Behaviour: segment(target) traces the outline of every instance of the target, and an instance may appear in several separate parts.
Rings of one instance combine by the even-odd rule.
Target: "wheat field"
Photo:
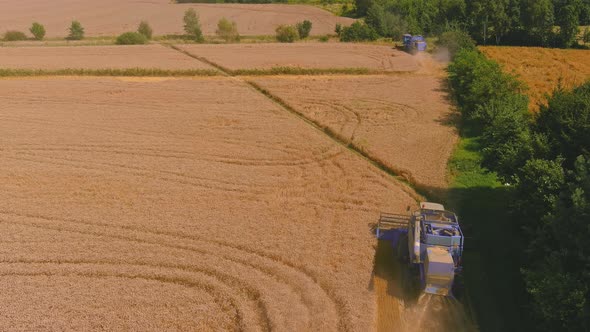
[[[0,330],[26,330],[191,330],[298,331],[363,330],[375,325],[375,294],[366,287],[372,280],[374,238],[369,226],[381,210],[402,211],[416,203],[409,189],[302,122],[244,84],[231,78],[165,79],[69,78],[15,78],[0,81],[0,164],[0,227],[4,236],[0,249],[0,290],[7,305],[0,307]]]
[[[255,82],[283,100],[296,110],[338,135],[344,141],[353,144],[384,164],[394,169],[409,182],[430,191],[437,191],[447,187],[447,175],[446,164],[458,139],[453,119],[454,113],[444,92],[440,77],[418,75],[410,76],[396,76],[271,77],[252,78]]]
[[[584,82],[590,78],[590,51],[586,50],[560,49],[555,49],[528,47],[495,47],[490,46],[479,48],[486,56],[498,62],[504,67],[505,71],[516,74],[528,87],[527,93],[531,98],[530,110],[537,110],[540,104],[546,104],[546,95],[552,93],[559,83],[565,88],[571,88]]]

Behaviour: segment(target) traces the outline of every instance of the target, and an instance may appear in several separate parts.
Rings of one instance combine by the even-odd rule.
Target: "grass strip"
[[[285,67],[275,67],[268,69],[246,69],[230,70],[229,72],[234,76],[262,76],[285,75],[376,75],[389,73],[384,71],[373,70],[366,68],[317,68]]]
[[[482,152],[480,137],[465,134],[466,128],[462,128],[463,133],[448,165],[452,179],[449,191],[447,205],[460,216],[462,228],[467,237],[465,242],[466,248],[463,255],[465,294],[462,300],[468,308],[472,317],[482,331],[491,331],[520,330],[524,328],[519,314],[523,296],[517,255],[521,251],[518,231],[514,226],[506,207],[511,203],[511,189],[500,182],[495,173],[489,171],[481,166]]]
[[[174,45],[165,43],[161,45],[163,45],[171,48],[185,55],[195,59],[201,62],[209,65],[215,68],[220,71],[224,74],[228,76],[231,76],[232,74],[230,70],[222,66],[203,57],[197,56]]]
[[[0,69],[0,77],[22,77],[45,76],[111,76],[118,77],[122,76],[135,77],[181,77],[204,76],[217,76],[222,74],[215,70],[199,69],[175,70],[156,69],[136,68],[128,68],[126,69],[58,69],[54,70],[38,69]]]

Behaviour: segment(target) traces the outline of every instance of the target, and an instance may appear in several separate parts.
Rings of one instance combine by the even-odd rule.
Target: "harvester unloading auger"
[[[464,237],[458,222],[458,217],[452,212],[445,210],[443,205],[434,203],[422,202],[418,210],[414,211],[410,216],[386,213],[381,213],[376,232],[377,238],[381,239],[385,232],[396,232],[407,236],[408,248],[407,262],[416,266],[419,270],[421,283],[425,293],[447,296],[450,296],[456,274],[461,272],[461,260],[464,244]]]

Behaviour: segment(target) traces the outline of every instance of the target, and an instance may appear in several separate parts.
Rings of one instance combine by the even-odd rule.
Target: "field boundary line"
[[[385,163],[371,155],[360,147],[355,144],[351,141],[343,137],[328,127],[323,125],[316,121],[309,118],[291,106],[281,98],[273,94],[253,81],[243,80],[244,82],[257,91],[285,110],[294,115],[318,131],[319,131],[339,145],[345,148],[378,169],[384,172],[401,184],[404,191],[417,201],[421,200],[425,196],[420,190],[416,188],[416,182],[412,175],[408,172],[404,170],[394,168],[385,164]]]
[[[322,133],[334,142],[343,147],[378,169],[384,172],[395,180],[400,184],[403,191],[418,202],[427,196],[425,192],[419,189],[419,185],[412,175],[407,171],[389,166],[379,159],[372,156],[362,148],[356,145],[352,141],[340,136],[339,134],[329,128],[310,118],[298,111],[281,98],[254,82],[250,80],[234,75],[233,71],[203,57],[195,55],[174,45],[166,44],[165,45],[197,60],[210,65],[219,70],[228,77],[232,77],[244,83],[271,101],[276,105],[295,116],[313,128]]]
[[[226,76],[233,76],[231,70],[209,60],[205,58],[191,53],[180,48],[175,45],[168,43],[162,43],[163,46],[168,47],[181,53],[187,56],[197,60],[219,70],[220,72]]]
[[[233,70],[223,66],[204,57],[196,55],[173,44],[167,43],[160,44],[171,48],[183,54],[215,68],[228,76],[276,76],[280,75],[307,76],[336,75],[361,75],[365,76],[378,75],[388,75],[393,76],[409,74],[416,74],[411,71],[392,71],[373,69],[363,67],[327,68],[311,68],[284,66],[277,66],[265,69],[256,68],[244,69],[237,69]]]

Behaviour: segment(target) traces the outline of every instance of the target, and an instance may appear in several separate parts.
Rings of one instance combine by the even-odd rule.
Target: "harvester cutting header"
[[[381,238],[384,232],[399,232],[407,242],[407,259],[409,264],[416,266],[419,271],[424,292],[432,294],[447,296],[451,295],[451,291],[456,274],[461,272],[461,260],[464,244],[464,237],[458,222],[458,217],[452,212],[445,210],[441,204],[422,202],[419,209],[409,216],[387,213],[381,213],[376,232],[377,237]],[[398,251],[406,250],[403,246],[399,246]]]

